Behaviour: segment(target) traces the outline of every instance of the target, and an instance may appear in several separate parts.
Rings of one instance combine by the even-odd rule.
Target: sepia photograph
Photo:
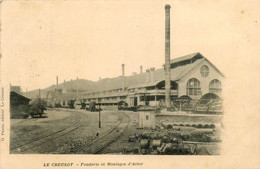
[[[244,72],[251,68],[258,69],[256,56],[249,49],[257,47],[249,40],[252,36],[242,34],[247,28],[243,26],[249,19],[248,28],[252,24],[255,31],[259,21],[251,14],[258,8],[243,3],[202,1],[136,1],[31,1],[1,1],[1,74],[2,108],[2,134],[1,141],[10,157],[39,157],[36,155],[54,155],[58,157],[74,157],[80,159],[87,155],[104,155],[105,158],[132,157],[143,159],[147,157],[177,158],[182,157],[192,158],[192,156],[215,159],[221,159],[236,148],[250,144],[243,140],[239,146],[240,134],[232,131],[239,130],[244,137],[250,139],[245,132],[256,136],[252,144],[255,149],[259,148],[260,138],[256,134],[260,127],[256,118],[252,118],[257,109],[252,106],[258,100],[252,98],[253,93],[249,92],[252,81],[242,82],[247,76]],[[40,166],[44,168],[53,167],[91,167],[95,166],[118,167],[129,165],[142,167],[144,162],[121,162],[94,163],[74,162],[51,163],[41,160]],[[241,118],[239,111],[249,110],[248,118]],[[243,124],[248,122],[255,126],[256,131]],[[243,48],[235,40],[245,40]],[[246,105],[247,97],[255,100]],[[251,57],[242,57],[246,50]],[[242,87],[248,89],[247,94],[242,97],[244,91]],[[260,159],[255,158],[254,165]],[[219,167],[214,162],[214,169]],[[240,83],[235,79],[241,77]],[[243,123],[241,119],[250,120]],[[257,79],[255,85],[260,84]],[[251,108],[239,107],[243,105]],[[260,72],[255,71],[258,76]]]

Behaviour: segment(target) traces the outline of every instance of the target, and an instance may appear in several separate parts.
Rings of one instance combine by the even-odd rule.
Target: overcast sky
[[[2,61],[7,81],[15,85],[21,85],[23,89],[29,90],[46,87],[55,83],[56,74],[59,76],[59,82],[78,78],[96,81],[100,78],[121,76],[121,64],[125,63],[126,75],[130,75],[134,72],[139,72],[139,66],[143,65],[144,70],[150,67],[161,68],[164,61],[165,18],[164,7],[167,1],[135,1],[131,2],[125,1],[109,1],[105,3],[101,1],[50,1],[28,2],[6,1],[2,2],[1,18],[2,22]],[[259,11],[256,6],[246,2],[241,2],[221,0],[217,1],[199,0],[178,0],[170,1],[171,9],[171,59],[196,52],[200,52],[214,64],[227,76],[236,68],[240,67],[242,62],[248,64],[253,63],[256,57],[252,52],[256,52],[256,45],[251,41],[259,37],[252,36],[252,32],[256,32],[259,27],[259,18],[252,17]],[[243,60],[239,57],[244,55],[252,57]]]

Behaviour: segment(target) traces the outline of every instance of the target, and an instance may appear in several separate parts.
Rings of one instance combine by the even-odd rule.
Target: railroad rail
[[[83,147],[82,146],[81,151],[82,153],[91,154],[97,154],[106,147],[115,141],[122,135],[129,125],[131,120],[130,119],[124,112],[123,114],[128,118],[124,119],[124,118],[120,120],[120,122],[112,129],[100,137],[94,140]]]
[[[76,150],[76,153],[85,154],[97,154],[107,146],[114,142],[118,138],[122,135],[127,128],[131,120],[130,120],[129,116],[124,113],[121,113],[122,117],[116,126],[111,129],[104,134],[88,143],[86,141],[86,144],[82,145],[76,145],[74,150]],[[67,135],[82,127],[87,124],[85,123],[84,118],[80,118],[77,122],[70,126],[66,127],[37,139],[32,140],[23,144],[13,147],[9,149],[15,153],[24,153],[29,152],[34,149],[34,148],[45,144],[48,143],[53,140]],[[71,111],[73,112],[77,112],[79,111],[73,110]],[[57,152],[60,153],[62,152]]]
[[[77,122],[70,126],[66,127],[54,132],[37,139],[35,139],[33,140],[20,145],[13,147],[10,148],[11,151],[14,150],[18,151],[20,154],[20,152],[24,152],[30,149],[32,149],[37,146],[41,145],[47,142],[47,140],[49,140],[56,139],[56,138],[64,136],[76,130],[86,124],[81,122],[84,120],[82,118],[77,121]]]
[[[37,121],[39,119],[35,118],[30,119],[32,118],[30,118],[28,119],[23,120],[20,122],[16,124],[20,124],[30,121]]]

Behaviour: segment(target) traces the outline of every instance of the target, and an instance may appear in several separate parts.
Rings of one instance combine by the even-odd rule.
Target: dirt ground
[[[119,116],[117,112],[110,111],[102,112],[101,117],[101,129],[98,128],[98,112],[88,112],[84,110],[71,110],[59,110],[46,111],[48,118],[34,119],[11,119],[10,146],[10,153],[74,153],[78,153],[73,151],[73,147],[77,144],[81,144],[82,146],[95,139],[96,139],[96,133],[98,132],[100,136],[107,132],[117,125],[119,121]],[[79,123],[84,124],[76,130],[72,132],[66,133],[66,135],[58,137],[48,137],[48,139],[43,139],[44,142],[39,145],[29,149],[23,152],[20,152],[20,146],[26,144],[30,145],[30,142],[41,139],[52,134],[56,132],[70,127]]]
[[[130,151],[136,149],[140,149],[140,143],[138,142],[128,142],[129,136],[140,135],[145,132],[149,132],[151,130],[147,129],[138,129],[138,112],[125,111],[126,114],[130,117],[131,121],[128,127],[125,131],[122,136],[121,136],[114,142],[109,145],[100,152],[100,154],[124,154],[124,151]],[[204,143],[202,144],[198,144],[197,148],[198,152],[198,155],[219,155],[220,153],[220,149],[221,143]],[[218,128],[216,128],[214,134],[215,137],[220,137],[220,132]],[[207,117],[203,119],[208,119],[211,117]],[[182,117],[183,120],[186,117]],[[178,122],[179,120],[181,118],[178,118]],[[134,153],[129,153],[132,154]]]
[[[137,134],[138,135],[139,135],[144,131],[141,129],[137,129],[138,125],[138,112],[126,111],[123,112],[129,116],[131,121],[130,122],[128,127],[120,137],[114,142],[109,145],[101,151],[100,150],[99,154],[122,154],[125,149],[131,150],[132,149],[139,148],[140,146],[141,145],[137,142],[128,142],[128,140],[129,136]]]
[[[49,154],[53,153],[58,154],[89,154],[84,147],[95,140],[105,135],[117,127],[120,123],[120,121],[124,121],[127,128],[121,128],[120,130],[110,133],[108,137],[104,137],[105,142],[95,142],[101,145],[98,148],[103,145],[107,145],[97,153],[102,154],[124,154],[129,151],[136,149],[140,149],[140,142],[128,142],[129,136],[141,135],[144,132],[149,132],[149,129],[138,129],[138,112],[113,110],[101,112],[101,128],[98,127],[98,112],[90,112],[83,110],[59,109],[55,109],[46,111],[48,118],[32,119],[33,118],[25,119],[11,119],[10,146],[10,153],[37,154]],[[198,150],[201,155],[218,155],[220,150],[220,143],[214,143],[212,144],[198,144]],[[75,130],[66,132],[65,134],[51,134],[61,131],[69,129],[74,126],[78,126]],[[214,134],[216,136],[220,136],[220,131],[216,128]],[[97,137],[97,132],[100,135]],[[130,123],[128,123],[130,118]]]

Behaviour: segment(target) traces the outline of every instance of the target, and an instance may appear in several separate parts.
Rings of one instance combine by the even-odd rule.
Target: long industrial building
[[[171,6],[166,4],[165,9],[165,60],[163,64],[163,68],[158,69],[150,68],[143,72],[143,67],[140,65],[140,73],[135,73],[130,76],[125,76],[125,65],[122,63],[122,75],[118,77],[101,79],[96,82],[92,82],[87,88],[86,92],[80,93],[80,97],[77,91],[77,100],[84,102],[88,105],[92,102],[96,102],[101,104],[101,106],[117,106],[119,102],[125,101],[130,107],[142,105],[153,106],[162,106],[167,108],[178,107],[182,108],[183,107],[190,108],[190,110],[203,109],[202,105],[208,105],[204,109],[209,110],[209,105],[218,107],[218,104],[213,104],[214,100],[221,100],[222,85],[224,78],[224,76],[219,69],[200,53],[195,53],[172,59],[170,57],[170,10]],[[65,92],[61,92],[60,99],[64,102],[63,94]]]
[[[106,79],[98,81],[95,86],[95,89],[89,92],[84,93],[83,97],[87,104],[93,101],[101,103],[101,105],[116,105],[121,101],[127,102],[129,106],[149,105],[150,106],[163,106],[169,109],[176,106],[177,101],[181,109],[183,107],[182,103],[186,100],[187,101],[186,106],[192,110],[196,109],[196,105],[199,108],[204,106],[199,106],[201,102],[204,105],[213,105],[214,99],[221,99],[220,95],[222,90],[221,86],[224,76],[211,62],[200,53],[196,53],[170,60],[170,34],[171,30],[170,23],[170,10],[171,6],[167,4],[165,7],[165,61],[163,65],[163,68],[155,70],[155,68],[148,69],[143,74],[141,65],[140,70],[140,74],[135,74],[131,76],[125,76],[125,65],[122,63],[122,76],[120,77]],[[208,111],[209,106],[205,109]]]
[[[124,71],[125,65],[122,65],[122,76],[119,77],[103,79],[96,82],[95,87],[91,91],[83,93],[82,97],[86,102],[87,104],[93,101],[101,103],[104,107],[106,105],[108,106],[117,105],[118,102],[123,101],[127,102],[131,106],[145,105],[156,106],[165,102],[165,72],[164,68],[158,69],[151,68],[146,70],[146,72],[142,72],[142,67],[140,67],[140,73],[129,76],[125,76]],[[221,97],[222,83],[224,76],[219,69],[200,53],[196,53],[170,60],[171,80],[171,104],[173,105],[177,98],[190,98],[192,102],[198,102],[201,98],[203,96],[210,93],[219,97]]]

